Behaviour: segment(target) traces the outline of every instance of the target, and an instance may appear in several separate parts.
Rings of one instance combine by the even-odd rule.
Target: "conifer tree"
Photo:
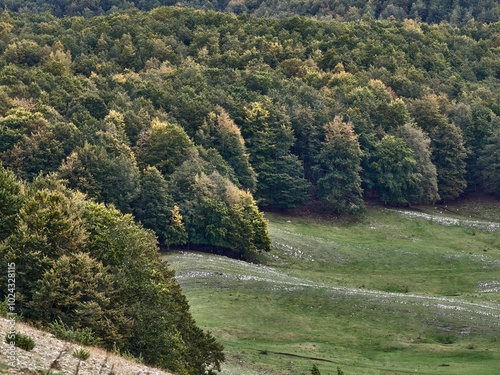
[[[324,207],[331,210],[336,213],[351,212],[361,212],[364,208],[364,203],[362,199],[361,177],[360,176],[361,168],[360,163],[362,154],[358,140],[358,136],[354,134],[353,126],[344,122],[337,116],[334,121],[324,125],[325,139],[322,144],[320,153],[317,158],[317,164],[314,169],[314,172],[317,183],[316,196],[320,198]]]
[[[136,217],[146,228],[151,229],[159,236],[160,241],[165,243],[168,246],[172,244],[181,244],[185,243],[186,235],[180,213],[178,207],[174,206],[173,198],[168,191],[168,184],[160,173],[155,167],[147,166],[141,173],[141,187],[139,195],[133,205],[133,211]]]
[[[23,204],[24,197],[22,184],[18,182],[13,172],[4,168],[0,161],[0,242],[4,240],[12,234],[17,226],[18,222],[18,214]]]
[[[433,155],[433,161],[436,167],[437,171],[438,191],[441,198],[447,200],[454,199],[460,196],[465,190],[467,186],[466,175],[466,162],[467,152],[460,129],[453,124],[446,122],[434,128],[430,134],[432,140],[431,144]]]
[[[478,164],[481,170],[481,175],[480,179],[482,187],[488,192],[500,196],[500,129],[497,129],[492,132],[485,147],[481,152]]]
[[[430,147],[431,140],[421,129],[410,124],[406,124],[398,129],[398,134],[406,144],[413,152],[413,156],[416,162],[416,171],[422,175],[421,181],[422,193],[420,202],[427,204],[431,204],[434,203],[440,199],[438,192],[437,177],[437,173],[436,168],[432,162],[432,153]]]
[[[292,154],[291,149],[295,142],[293,131],[287,124],[270,124],[270,112],[260,103],[253,103],[251,107],[245,109],[245,116],[242,127],[242,133],[248,137],[250,160],[258,176],[257,190],[255,195],[260,204],[264,206],[272,205],[282,208],[294,208],[308,200],[307,190],[310,185],[304,178],[304,172],[302,164],[296,155]]]
[[[211,147],[215,148],[226,162],[233,168],[236,177],[242,188],[249,190],[250,192],[254,192],[256,187],[256,174],[251,165],[243,137],[240,130],[224,109],[220,105],[217,109],[217,114],[212,112],[202,128],[197,133],[198,137],[202,143],[206,148]]]
[[[405,143],[402,139],[392,136],[385,135],[375,146],[375,150],[371,156],[371,167],[375,174],[375,183],[374,188],[383,202],[394,202],[400,204],[416,203],[420,201],[422,193],[421,182],[422,176],[417,170],[416,162],[413,156],[413,152]]]

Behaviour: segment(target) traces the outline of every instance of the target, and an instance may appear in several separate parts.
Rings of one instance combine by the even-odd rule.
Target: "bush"
[[[30,337],[26,335],[18,333],[15,333],[13,338],[11,333],[7,333],[6,338],[6,343],[10,343],[9,344],[13,341],[15,342],[15,346],[27,351],[31,351],[35,346],[35,344],[34,340]]]
[[[75,349],[77,348],[75,348],[72,353],[72,356],[80,360],[85,361],[90,357],[91,353],[89,350],[82,348]]]
[[[8,301],[7,296],[3,302],[0,302],[0,316],[5,317],[7,317],[9,312],[9,310]]]
[[[75,330],[71,327],[67,327],[64,323],[60,317],[59,319],[49,324],[49,331],[58,338],[61,339],[72,342],[76,342],[88,346],[99,346],[102,341],[100,338],[96,337],[94,333],[91,329],[87,327],[81,330]]]
[[[70,341],[76,341],[76,334],[74,330],[70,327],[66,327],[66,326],[60,317],[59,319],[49,324],[49,332],[51,333],[58,338],[63,340]]]

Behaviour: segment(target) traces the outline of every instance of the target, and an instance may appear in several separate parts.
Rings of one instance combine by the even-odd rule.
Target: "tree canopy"
[[[174,273],[159,256],[156,237],[153,232],[135,223],[131,215],[125,215],[113,207],[87,200],[82,193],[68,189],[56,176],[39,177],[31,184],[14,181],[10,173],[0,166],[0,184],[13,187],[2,190],[7,201],[16,202],[22,196],[21,203],[13,206],[18,218],[15,229],[10,231],[0,244],[1,267],[6,273],[7,263],[16,263],[16,297],[20,311],[24,317],[47,325],[57,320],[74,329],[91,329],[107,349],[122,349],[143,358],[150,364],[166,368],[181,374],[205,374],[208,368],[218,368],[224,359],[221,345],[208,333],[198,328],[190,314],[187,302],[174,278]],[[7,283],[0,283],[0,291],[4,296],[7,292]]]

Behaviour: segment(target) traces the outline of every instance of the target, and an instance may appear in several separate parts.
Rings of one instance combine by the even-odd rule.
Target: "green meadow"
[[[323,374],[337,374],[337,366],[347,374],[498,374],[500,367],[500,202],[486,198],[477,198],[441,207],[394,208],[371,205],[363,216],[349,220],[306,215],[290,215],[266,213],[274,251],[259,256],[251,263],[216,255],[190,252],[173,252],[166,255],[167,262],[177,271],[177,277],[190,303],[192,313],[200,326],[211,331],[225,346],[227,360],[222,374],[309,374],[314,362]]]

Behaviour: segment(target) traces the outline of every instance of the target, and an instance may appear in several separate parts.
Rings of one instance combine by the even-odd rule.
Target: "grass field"
[[[222,374],[309,374],[314,362],[324,374],[337,374],[337,365],[347,374],[500,374],[500,202],[485,198],[477,198],[444,207],[421,207],[417,209],[401,209],[373,206],[361,217],[348,223],[316,217],[289,216],[267,213],[274,251],[261,255],[257,263],[249,263],[210,254],[174,252],[166,256],[190,302],[192,313],[200,326],[211,331],[225,345],[227,358]]]

